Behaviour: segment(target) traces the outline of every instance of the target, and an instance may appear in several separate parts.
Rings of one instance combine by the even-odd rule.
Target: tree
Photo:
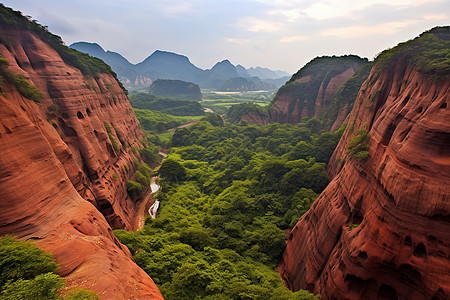
[[[172,296],[171,299],[200,299],[207,295],[208,292],[206,288],[213,279],[213,275],[207,269],[207,264],[202,261],[195,264],[189,263],[184,263],[177,271],[174,275],[170,290],[169,289],[168,294]]]
[[[189,227],[181,233],[180,239],[183,243],[191,245],[194,249],[199,251],[203,250],[204,247],[211,246],[214,244],[214,240],[210,235],[207,230],[203,228],[193,227]]]
[[[174,147],[186,146],[189,145],[188,141],[188,137],[190,133],[190,130],[187,128],[180,128],[176,130],[172,138],[171,145]]]
[[[268,256],[269,261],[276,262],[281,256],[284,250],[286,245],[285,238],[285,233],[275,225],[270,223],[252,232],[249,238],[252,243],[257,245],[260,247],[260,251]]]
[[[149,187],[150,185],[150,179],[143,175],[141,172],[137,171],[135,173],[135,177],[137,182],[143,186],[141,187]]]
[[[64,288],[65,284],[64,280],[58,275],[51,273],[47,273],[36,276],[34,279],[28,280],[20,279],[16,281],[7,283],[6,284],[1,294],[1,298],[5,300],[39,300],[43,299],[50,300],[57,300],[61,299],[58,293],[58,289]]]
[[[213,113],[209,113],[200,119],[202,120],[200,121],[206,121],[208,122],[215,127],[223,127],[224,125],[224,121],[220,115],[218,114]]]
[[[163,161],[158,171],[158,174],[163,178],[173,182],[178,181],[184,180],[186,176],[186,171],[184,167],[177,161],[173,159],[169,158],[168,158]]]
[[[65,280],[55,273],[58,266],[54,260],[52,255],[43,251],[31,242],[17,240],[15,237],[10,236],[0,237],[0,299],[9,300],[23,300],[62,299],[59,290],[65,286]],[[66,299],[76,300],[79,299],[98,299],[97,295],[92,291],[77,288],[68,291]]]
[[[346,153],[348,155],[352,158],[362,161],[365,161],[370,157],[369,148],[370,135],[366,129],[362,129],[357,131],[357,134],[350,139]]]
[[[24,280],[32,279],[38,275],[43,273],[54,272],[56,271],[58,266],[54,260],[52,254],[43,251],[31,242],[25,242],[17,240],[14,236],[6,236],[1,238],[0,239],[0,286],[3,286],[7,281],[11,280],[26,279]]]
[[[128,181],[126,186],[128,194],[132,197],[141,195],[143,188],[142,184],[139,183],[134,181]]]

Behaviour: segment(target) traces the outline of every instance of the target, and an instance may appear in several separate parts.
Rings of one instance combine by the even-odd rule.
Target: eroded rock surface
[[[450,292],[450,175],[450,81],[448,76],[433,79],[417,71],[400,59],[380,74],[373,70],[367,81],[363,84],[349,119],[349,123],[340,142],[331,159],[328,171],[333,180],[291,232],[280,272],[287,286],[292,290],[305,289],[321,294],[323,299],[448,299]],[[370,133],[369,149],[370,157],[366,162],[346,156],[349,141],[359,129],[365,129]]]
[[[14,29],[9,26],[0,26],[0,35],[7,44],[0,44],[0,56],[9,61],[9,70],[25,76],[31,84],[42,92],[43,97],[39,104],[22,96],[11,82],[3,80],[3,93],[0,97],[0,235],[13,234],[21,238],[33,239],[45,250],[53,253],[60,266],[59,273],[67,279],[69,286],[79,286],[96,291],[101,299],[162,299],[160,292],[149,276],[135,264],[127,248],[120,244],[113,234],[111,228],[135,229],[137,225],[136,203],[128,197],[125,185],[134,172],[132,147],[141,148],[139,140],[144,137],[127,98],[112,74],[100,74],[95,78],[86,76],[61,58],[57,51],[44,42],[34,33],[25,29]],[[111,140],[105,127],[110,127]],[[114,147],[112,140],[121,148]]]
[[[355,56],[345,56],[341,57],[322,57],[316,58],[310,62],[297,72],[286,85],[280,88],[270,107],[270,122],[297,124],[304,118],[312,118],[310,117],[322,118],[330,105],[336,92],[360,67],[364,65],[367,61]],[[332,120],[331,124],[336,123],[334,127],[339,128],[348,113],[348,110],[343,110],[344,118],[341,117],[337,120]]]

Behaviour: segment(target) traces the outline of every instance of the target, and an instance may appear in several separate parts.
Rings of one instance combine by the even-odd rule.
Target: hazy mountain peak
[[[239,77],[238,71],[237,71],[235,66],[227,59],[225,59],[220,62],[216,63],[212,68],[211,71],[218,75],[219,76],[225,78],[230,78]]]
[[[239,76],[244,77],[251,77],[251,76],[248,72],[246,68],[239,64],[236,67],[237,73],[238,71]]]
[[[216,63],[211,69],[212,70],[220,66],[221,67],[225,67],[223,66],[230,67],[234,67],[232,68],[236,67],[227,59],[225,59],[221,61]]]
[[[252,67],[248,69],[247,68],[248,73],[252,76],[256,76],[261,78],[264,79],[268,78],[273,79],[279,78],[284,76],[288,76],[292,75],[284,71],[278,70],[272,70],[270,69],[257,66],[258,67]]]
[[[144,62],[150,59],[166,59],[164,58],[171,59],[184,60],[189,61],[189,58],[186,56],[171,52],[167,51],[159,50],[155,50],[152,54],[143,61]]]
[[[210,70],[203,70],[192,64],[187,56],[168,51],[160,50],[156,50],[141,62],[136,64],[132,64],[125,58],[117,52],[109,51],[105,51],[98,43],[80,42],[76,42],[69,46],[72,48],[84,52],[101,59],[111,66],[125,85],[145,86],[157,79],[168,79],[190,81],[205,87],[217,87],[224,80],[241,77],[246,78],[252,78],[251,81],[260,84],[261,82],[260,78],[267,78],[266,83],[273,84],[280,86],[288,79],[279,80],[282,75],[277,74],[273,71],[259,67],[250,69],[261,71],[265,71],[264,76],[260,76],[249,72],[246,68],[241,65],[234,66],[228,58],[216,63]],[[271,78],[275,78],[279,81],[276,82]]]
[[[96,43],[85,42],[81,41],[83,42],[76,42],[70,45],[69,47],[77,50],[83,52],[90,54],[91,56],[95,56],[104,55],[105,51],[100,45]]]

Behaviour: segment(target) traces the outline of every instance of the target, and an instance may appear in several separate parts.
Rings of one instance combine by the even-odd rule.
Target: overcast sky
[[[218,61],[228,59],[235,65],[240,64],[246,67],[259,66],[295,72],[314,57],[324,55],[356,54],[371,59],[380,51],[412,38],[435,26],[450,24],[450,0],[444,0],[246,0],[161,0],[157,1],[145,0],[3,0],[3,4],[32,17],[48,27],[50,31],[62,37],[67,45],[79,41],[96,42],[106,50],[117,51],[133,63],[140,62],[156,50],[165,50],[188,56],[192,63],[202,68],[210,68]]]

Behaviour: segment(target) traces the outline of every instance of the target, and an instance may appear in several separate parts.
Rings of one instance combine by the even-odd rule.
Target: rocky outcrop
[[[162,299],[161,294],[148,275],[134,263],[128,249],[119,243],[112,232],[112,228],[135,229],[138,225],[137,204],[128,197],[125,185],[134,172],[132,148],[142,148],[139,140],[144,137],[126,96],[112,73],[99,73],[92,77],[85,74],[61,57],[60,53],[43,40],[42,35],[51,39],[55,37],[8,10],[2,7],[0,55],[9,62],[9,70],[26,78],[28,82],[42,92],[42,99],[38,102],[27,99],[16,85],[3,77],[0,99],[0,223],[0,235],[13,234],[21,238],[36,240],[37,244],[53,254],[60,266],[59,273],[67,279],[69,286],[81,286],[96,291],[101,299]]]
[[[367,63],[356,71],[354,75],[349,78],[345,83],[338,88],[337,92],[333,95],[333,99],[321,118],[324,122],[325,128],[331,132],[335,132],[344,124],[347,117],[352,109],[360,88],[364,82],[368,77],[372,67],[373,63]]]
[[[450,225],[449,221],[450,209],[450,112],[449,108],[450,74],[444,69],[428,74],[419,69],[431,66],[417,64],[415,57],[408,59],[410,49],[422,58],[431,53],[430,43],[416,46],[420,39],[399,46],[381,56],[387,58],[377,60],[369,78],[363,85],[349,119],[349,124],[330,162],[329,173],[334,179],[292,230],[283,259],[281,275],[288,287],[293,290],[306,289],[320,294],[325,299],[448,299],[450,292]],[[369,133],[369,158],[365,161],[346,154],[351,139],[365,130]],[[449,28],[441,42],[448,47]],[[422,38],[437,40],[425,34]]]
[[[333,57],[320,57],[316,58],[307,64],[295,74],[292,77],[284,86],[280,88],[270,106],[270,118],[272,122],[297,124],[304,118],[312,118],[310,117],[322,118],[330,105],[336,92],[360,67],[367,63],[367,59],[362,59],[356,56],[350,55],[351,56]]]
[[[264,125],[269,124],[269,121],[266,115],[260,114],[259,112],[255,111],[253,112],[249,112],[243,115],[242,114],[241,121],[243,120],[253,125],[254,124],[260,124]]]

